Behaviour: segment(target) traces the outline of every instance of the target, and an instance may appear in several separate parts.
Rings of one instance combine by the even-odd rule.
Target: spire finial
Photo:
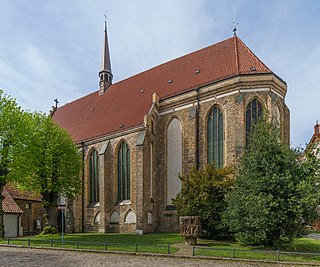
[[[105,22],[104,20],[105,25],[105,33],[106,31],[107,17],[107,12],[106,9],[104,14]]]
[[[236,36],[237,26],[237,25],[240,23],[236,22],[236,6],[234,6],[234,16],[233,25],[231,26],[233,30],[232,30],[234,34],[234,36]]]

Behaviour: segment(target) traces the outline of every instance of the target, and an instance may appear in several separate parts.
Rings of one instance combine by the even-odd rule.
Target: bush
[[[46,226],[39,235],[40,236],[56,235],[59,235],[57,228],[53,226]]]
[[[230,167],[225,167],[221,169],[216,169],[214,164],[208,166],[203,170],[199,170],[193,169],[186,177],[179,177],[182,181],[182,190],[173,201],[174,206],[176,207],[178,216],[200,216],[202,229],[204,237],[219,239],[227,237],[230,235],[228,228],[222,221],[222,214],[226,208],[226,203],[225,198],[226,194],[231,188],[234,182],[234,169]]]

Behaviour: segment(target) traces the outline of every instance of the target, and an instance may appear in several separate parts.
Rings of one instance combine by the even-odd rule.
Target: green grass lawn
[[[243,258],[252,259],[256,259],[277,260],[277,251],[269,248],[256,247],[250,246],[246,247],[242,246],[238,243],[233,241],[215,241],[199,239],[199,248],[195,250],[195,255],[204,256],[227,257]],[[320,262],[320,255],[299,255],[287,254],[285,252],[320,253],[320,240],[316,240],[308,238],[300,238],[296,239],[292,245],[285,249],[281,250],[279,257],[280,261],[303,261]]]
[[[64,235],[64,243],[62,246],[62,237],[58,235],[42,237],[34,236],[10,239],[10,244],[24,245],[28,245],[28,238],[30,238],[30,245],[35,246],[47,246],[73,248],[91,249],[120,251],[160,253],[168,253],[168,245],[170,244],[183,242],[183,238],[178,234],[168,234],[164,233],[139,235],[133,234],[121,234],[109,233],[105,234],[89,233],[81,233],[77,234],[68,234]],[[170,253],[173,253],[179,249],[170,246]],[[8,241],[4,239],[0,243],[5,243]]]
[[[65,234],[63,247],[70,248],[91,249],[120,251],[160,253],[164,254],[168,253],[168,244],[184,243],[184,239],[179,234],[165,233],[146,234],[144,235],[111,233],[104,234],[90,233],[81,233],[77,234]],[[270,252],[262,251],[269,249],[258,247],[245,247],[234,241],[217,241],[202,239],[198,239],[198,247],[195,251],[195,255],[200,256],[231,257],[239,258],[256,259],[277,260],[277,251]],[[281,250],[280,257],[280,261],[312,261],[320,262],[320,256],[310,255],[288,255],[282,252],[290,251],[293,252],[320,253],[320,240],[316,240],[308,238],[299,238],[289,247],[285,250]],[[35,246],[45,246],[62,247],[62,240],[61,236],[56,235],[46,237],[30,236],[30,245]],[[28,245],[28,237],[10,239],[10,244],[24,245]],[[170,254],[179,250],[173,246],[170,246]],[[6,243],[7,239],[2,239],[0,243]]]

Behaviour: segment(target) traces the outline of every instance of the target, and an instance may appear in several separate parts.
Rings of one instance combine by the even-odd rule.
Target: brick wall
[[[203,168],[207,163],[207,119],[210,111],[216,104],[221,109],[224,119],[224,159],[225,165],[234,165],[245,148],[245,109],[250,101],[257,97],[270,114],[279,120],[283,141],[288,144],[290,139],[290,114],[283,97],[286,93],[286,85],[272,75],[254,75],[238,77],[217,83],[173,97],[161,100],[150,114],[146,115],[144,125],[125,133],[115,134],[107,138],[85,143],[84,188],[84,231],[117,232],[134,232],[139,229],[144,232],[163,231],[178,231],[178,220],[172,207],[168,207],[167,202],[167,128],[173,117],[177,118],[181,121],[183,130],[182,145],[182,175],[186,175],[190,169],[196,165],[197,145],[197,109],[199,113],[199,167]],[[131,168],[130,172],[131,184],[131,198],[129,202],[117,203],[117,152],[121,141],[126,141],[130,149]],[[89,190],[88,155],[93,148],[99,152],[100,202],[94,206],[89,203]],[[82,225],[81,195],[74,203],[74,231],[81,231]],[[125,217],[131,209],[136,215],[136,223],[125,223]],[[153,161],[153,185],[152,183],[153,193],[152,198],[150,191],[150,160]],[[119,223],[109,223],[111,215],[116,210],[120,215]],[[100,212],[100,224],[94,224],[94,217]],[[151,142],[153,146],[153,155],[151,159],[150,148]]]
[[[40,232],[43,227],[44,227],[45,220],[44,219],[45,209],[42,207],[41,202],[37,201],[32,201],[15,199],[15,201],[22,210],[24,212],[21,216],[21,225],[25,234],[34,234]],[[40,220],[41,222],[41,229],[37,229],[36,224],[36,220]]]

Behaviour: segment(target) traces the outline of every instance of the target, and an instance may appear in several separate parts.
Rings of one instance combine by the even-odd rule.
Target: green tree
[[[2,207],[2,199],[3,201],[2,193],[4,186],[9,182],[11,182],[23,177],[26,171],[30,165],[28,163],[28,159],[24,158],[25,141],[28,139],[27,132],[26,114],[21,109],[13,98],[5,94],[0,89],[0,238],[4,236],[3,212]]]
[[[42,195],[43,205],[46,210],[46,224],[49,226],[56,226],[55,216],[57,205],[58,196],[64,196],[69,198],[73,198],[80,192],[81,186],[80,174],[81,166],[81,159],[79,151],[67,131],[54,123],[51,117],[40,113],[30,114],[31,127],[29,128],[30,136],[26,151],[32,163],[32,174],[26,179],[21,180],[20,183],[23,187],[38,193]]]
[[[318,166],[313,156],[308,154],[305,160],[299,160],[300,155],[281,142],[280,132],[276,125],[263,118],[260,122],[255,125],[254,130],[250,139],[250,144],[248,148],[241,157],[238,165],[234,190],[228,195],[227,202],[228,206],[224,218],[237,240],[244,244],[262,245],[274,247],[278,247],[292,242],[294,238],[300,235],[306,225],[312,222],[316,216],[316,206],[319,205],[319,185],[317,185],[317,170]]]
[[[217,239],[227,237],[229,234],[228,228],[222,222],[222,214],[226,207],[225,195],[231,189],[234,182],[234,169],[231,167],[226,167],[219,169],[215,168],[214,164],[212,164],[207,166],[204,170],[197,170],[194,168],[187,176],[179,177],[182,181],[182,190],[173,201],[174,206],[176,207],[178,216],[200,216],[203,233],[205,237]]]

